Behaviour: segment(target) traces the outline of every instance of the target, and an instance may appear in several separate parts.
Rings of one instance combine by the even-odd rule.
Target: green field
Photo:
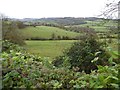
[[[29,52],[33,54],[37,54],[41,56],[42,57],[50,57],[51,59],[57,56],[62,55],[62,54],[64,50],[65,49],[69,48],[75,40],[59,40],[45,41],[37,41],[33,40],[35,41],[31,40],[33,41],[26,41],[26,45],[24,46],[27,50]]]
[[[73,25],[76,26],[80,27],[79,26],[81,27],[85,27],[89,26],[90,28],[94,28],[96,30],[94,31],[107,32],[108,30],[108,28],[106,27],[111,26],[117,26],[117,23],[113,21],[109,21],[106,23],[102,22],[104,21],[98,20],[96,21],[87,21],[86,20],[87,24],[77,25]],[[104,23],[104,24],[103,25],[103,23]]]
[[[92,26],[90,27],[95,29],[95,31],[105,32],[109,31],[106,27],[102,26]]]
[[[32,40],[30,41],[26,41],[26,45],[24,46],[27,50],[29,52],[33,54],[37,54],[41,56],[42,57],[50,57],[51,60],[57,56],[62,55],[64,50],[65,49],[70,47],[71,45],[75,40],[54,40],[40,41]],[[80,33],[73,32],[69,31],[65,31],[64,29],[56,28],[58,27],[42,26],[31,27],[33,26],[22,29],[23,34],[28,38],[35,37],[41,38],[45,38],[47,39],[51,38],[51,37],[54,32],[55,36],[67,36],[72,38],[78,35],[80,35]],[[95,29],[95,31],[107,32],[108,31],[106,27],[108,24],[106,24],[102,26],[100,25],[101,26],[97,25],[101,22],[97,21],[88,21],[87,24],[79,25],[73,25],[76,26],[88,26]],[[117,52],[118,50],[117,40],[113,38],[112,43],[109,43],[109,47],[111,47],[113,51]],[[115,25],[111,23],[113,22],[108,23],[111,25],[113,25]]]
[[[62,55],[64,50],[68,48],[72,45],[72,43],[76,41],[77,40],[54,40],[40,41],[33,40],[29,41],[26,41],[26,45],[24,46],[27,50],[29,52],[33,54],[36,54],[41,56],[42,57],[50,57],[51,60],[57,56]],[[116,52],[117,54],[118,52],[118,45],[117,41],[118,43],[117,39],[113,39],[112,42],[113,43],[108,44],[110,48],[111,46],[112,51]],[[103,39],[102,40],[103,42]]]
[[[118,39],[112,39],[112,42],[110,43],[108,43],[108,40],[110,39],[106,38],[106,41],[109,47],[111,47],[114,51],[118,50]],[[105,39],[100,39],[100,41],[105,41]]]
[[[42,26],[37,26],[35,27],[28,27],[21,30],[25,37],[28,38],[35,37],[48,39],[51,38],[53,33],[56,35],[54,36],[59,36],[57,35],[62,36],[67,36],[71,38],[73,38],[77,36],[77,35],[81,35],[79,33],[68,31],[63,30],[65,29],[56,28],[56,27]]]

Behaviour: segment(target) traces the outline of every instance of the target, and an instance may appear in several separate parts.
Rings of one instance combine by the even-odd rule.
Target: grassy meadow
[[[95,31],[106,32],[108,32],[110,30],[106,27],[113,26],[117,26],[117,23],[113,21],[109,21],[105,23],[106,22],[99,20],[95,20],[97,21],[87,21],[86,20],[87,24],[75,25],[72,26],[79,26],[77,27],[81,26],[79,27],[85,27],[89,26],[91,28],[95,29]]]
[[[33,54],[36,54],[41,56],[42,57],[50,57],[50,59],[55,58],[57,56],[62,55],[63,51],[71,46],[74,41],[75,43],[75,40],[54,40],[50,41],[50,40],[45,41],[41,41],[29,40],[31,41],[26,41],[26,45],[24,46],[27,50],[29,52]]]
[[[28,27],[21,30],[23,34],[26,38],[32,38],[30,37],[34,38],[35,38],[35,37],[48,39],[51,38],[53,33],[56,35],[54,36],[67,36],[71,38],[73,38],[81,34],[78,33],[69,31],[65,31],[64,29],[56,28],[56,27],[42,26],[37,26],[35,27]]]
[[[40,55],[42,57],[48,57],[52,60],[54,59],[52,58],[58,57],[56,56],[62,55],[64,50],[68,48],[75,42],[77,41],[75,40],[50,40],[44,41],[32,40],[28,40],[30,41],[26,41],[26,45],[24,46],[29,53]],[[108,47],[110,47],[110,48],[114,53],[118,53],[118,40],[116,39],[112,39],[112,43],[110,43],[109,42]],[[101,39],[102,42],[104,39]],[[107,40],[108,42],[108,39]]]

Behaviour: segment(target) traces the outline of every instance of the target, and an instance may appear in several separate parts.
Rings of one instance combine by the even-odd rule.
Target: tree
[[[56,38],[55,33],[52,33],[51,37],[54,41]]]
[[[8,40],[14,43],[21,45],[25,44],[24,41],[24,39],[21,33],[18,29],[17,23],[14,21],[13,21],[6,19],[3,18],[2,23],[2,36],[3,40]]]
[[[25,28],[25,27],[24,23],[20,21],[16,21],[16,23],[19,29]]]
[[[61,36],[59,34],[57,37],[58,40],[61,40]]]
[[[103,16],[103,17],[111,19],[114,18],[118,18],[118,12],[119,10],[117,9],[120,9],[120,1],[118,0],[114,0],[110,1],[112,0],[106,0],[109,2],[107,2],[105,7],[101,15],[98,16]]]
[[[108,60],[110,57],[110,56],[102,46],[103,44],[98,41],[93,37],[89,36],[85,36],[87,37],[83,37],[85,38],[79,41],[74,43],[71,48],[70,48],[65,51],[63,56],[57,57],[56,61],[53,62],[55,66],[56,65],[60,66],[61,63],[65,63],[63,62],[67,60],[64,60],[64,57],[68,57],[68,62],[70,63],[71,67],[72,68],[76,69],[77,67],[77,70],[81,72],[82,71],[86,71],[84,72],[89,73],[90,73],[92,69],[93,70],[97,69],[97,65],[108,65]],[[94,63],[92,62],[93,60],[97,62]]]
[[[114,29],[115,34],[119,34],[120,33],[120,1],[118,0],[114,0],[110,1],[112,0],[107,0],[108,2],[107,1],[106,5],[105,9],[104,9],[102,14],[98,16],[104,16],[102,17],[107,18],[105,19],[103,24],[109,21],[109,20],[114,18],[118,20],[116,20],[118,24],[116,27],[117,27],[117,30]],[[118,43],[118,47],[120,50],[120,43]],[[120,35],[118,35],[118,37],[116,38],[120,39]],[[109,40],[110,42],[112,41],[110,40]]]

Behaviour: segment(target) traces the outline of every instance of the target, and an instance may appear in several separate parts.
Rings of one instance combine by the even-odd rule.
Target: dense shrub
[[[79,41],[74,43],[72,47],[64,52],[64,56],[63,56],[61,56],[54,61],[54,65],[58,66],[57,65],[57,63],[60,64],[60,63],[65,61],[62,60],[65,55],[66,56],[69,57],[68,61],[69,61],[72,67],[70,68],[78,68],[78,71],[82,71],[83,69],[86,73],[90,73],[91,71],[92,70],[97,69],[97,65],[108,65],[108,63],[107,62],[110,57],[110,56],[105,50],[102,45],[103,44],[99,42],[93,37],[87,37]],[[92,60],[95,61],[97,62],[92,63]]]

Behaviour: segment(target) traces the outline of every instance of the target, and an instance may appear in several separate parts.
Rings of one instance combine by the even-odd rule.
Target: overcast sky
[[[6,15],[7,16],[14,18],[35,18],[52,17],[93,17],[99,15],[104,8],[107,0],[0,0],[0,13],[2,13]]]

